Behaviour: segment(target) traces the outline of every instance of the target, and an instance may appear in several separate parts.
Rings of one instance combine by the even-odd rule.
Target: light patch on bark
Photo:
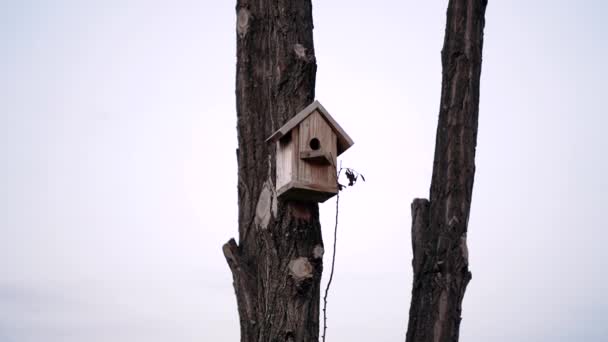
[[[448,223],[448,227],[451,218],[450,215],[451,211],[450,211],[452,199],[452,196],[448,195],[445,201],[445,222]],[[448,168],[450,168],[450,165],[454,164],[450,162]],[[450,172],[449,169],[448,172]]]
[[[461,252],[465,262],[467,266],[468,264],[468,248],[467,244],[466,233],[462,235],[460,239],[460,246]]]
[[[307,49],[302,45],[298,43],[294,45],[293,49],[296,55],[299,59],[305,60],[307,61],[308,59],[306,53]]]
[[[448,296],[447,289],[444,289],[441,294],[439,300],[439,305],[438,316],[435,321],[433,333],[433,338],[434,342],[439,342],[441,338],[442,330],[443,325],[446,318],[448,300]]]
[[[275,190],[273,185],[272,187],[273,191],[272,192],[272,207],[271,205],[272,214],[275,218],[277,215],[278,207],[278,203],[276,191]]]
[[[268,173],[267,180],[265,186],[268,185],[272,193],[272,204],[271,206],[272,214],[275,218],[277,216],[278,208],[278,203],[276,189],[274,184],[272,181],[272,169],[273,171],[272,156],[268,154]]]
[[[316,259],[322,258],[324,254],[324,250],[323,246],[319,245],[316,245],[313,250],[313,257]]]
[[[459,219],[455,215],[451,217],[448,222],[448,225],[450,228],[455,225],[459,223]]]
[[[257,228],[266,229],[272,217],[276,217],[278,209],[276,189],[272,181],[272,156],[268,155],[268,179],[264,183],[257,202],[254,222]]]
[[[258,201],[256,207],[256,212],[254,222],[257,227],[262,229],[266,229],[272,217],[276,216],[277,208],[276,192],[272,183],[265,182],[259,196]]]
[[[313,277],[313,266],[306,257],[301,257],[291,261],[289,264],[289,268],[291,276],[297,281],[301,281]]]
[[[240,38],[243,38],[247,33],[251,16],[250,12],[246,9],[245,8],[241,8],[238,12],[237,17],[237,32]]]

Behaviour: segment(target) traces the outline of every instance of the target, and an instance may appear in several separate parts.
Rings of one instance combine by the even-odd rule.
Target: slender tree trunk
[[[232,273],[240,320],[241,342],[294,341],[318,341],[319,326],[320,281],[322,270],[323,245],[317,204],[279,201],[275,196],[275,147],[264,140],[289,119],[314,100],[316,65],[313,42],[312,4],[310,0],[238,0],[236,8],[237,58],[236,88],[238,145],[237,155],[238,165],[239,244],[232,239],[224,245],[223,251]]]
[[[471,278],[468,266],[468,252],[466,238],[475,169],[475,154],[477,135],[480,80],[486,0],[449,0],[444,44],[442,52],[442,91],[430,196],[430,200],[416,198],[412,204],[412,237],[414,277],[408,329],[406,342],[437,342],[458,341],[462,302],[466,287]]]

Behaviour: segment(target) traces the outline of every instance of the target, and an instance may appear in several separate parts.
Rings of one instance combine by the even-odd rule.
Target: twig
[[[326,312],[327,304],[327,299],[330,286],[333,278],[335,262],[336,252],[337,235],[338,221],[339,207],[339,203],[340,189],[336,196],[336,206],[335,223],[334,234],[333,251],[331,267],[329,279],[325,290],[323,310],[323,330],[322,341],[325,342],[326,338],[327,323],[327,316]],[[340,168],[337,174],[337,181],[342,170],[341,164]]]

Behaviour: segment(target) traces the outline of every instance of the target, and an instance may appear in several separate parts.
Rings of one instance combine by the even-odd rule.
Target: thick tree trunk
[[[475,168],[475,154],[477,135],[481,63],[486,0],[449,0],[444,45],[442,52],[443,77],[439,119],[430,196],[430,200],[416,198],[412,204],[412,236],[414,277],[408,329],[406,342],[437,342],[458,341],[462,302],[466,287],[471,278],[468,266],[468,254],[466,238]]]
[[[239,245],[232,239],[224,245],[223,251],[232,272],[241,328],[241,341],[318,341],[320,292],[323,246],[317,204],[277,201],[275,189],[275,147],[264,140],[289,119],[314,100],[316,65],[313,42],[312,4],[310,0],[238,0],[236,8],[237,18],[237,67],[236,84],[238,147],[237,155],[238,163]]]

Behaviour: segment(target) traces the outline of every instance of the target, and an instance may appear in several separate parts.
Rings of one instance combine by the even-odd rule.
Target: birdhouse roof
[[[331,127],[337,136],[337,154],[339,155],[352,146],[354,142],[348,135],[326,110],[319,101],[315,100],[315,101],[302,110],[269,137],[266,141],[276,141],[280,139],[301,123],[305,119],[316,110],[319,112]]]

